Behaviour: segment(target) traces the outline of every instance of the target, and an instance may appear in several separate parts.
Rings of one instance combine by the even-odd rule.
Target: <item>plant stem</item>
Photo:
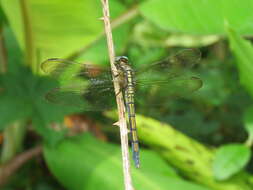
[[[33,72],[36,73],[38,70],[36,60],[36,52],[34,42],[33,34],[32,30],[31,19],[29,15],[29,12],[27,0],[20,0],[21,14],[22,14],[23,22],[25,45],[25,61],[27,65],[31,66]]]
[[[3,137],[4,138],[2,151],[1,156],[1,163],[4,163],[8,161],[13,158],[14,155],[22,148],[23,142],[24,137],[26,132],[26,127],[27,123],[26,121],[22,121],[20,120],[10,125],[4,130]]]
[[[33,148],[29,150],[18,155],[7,163],[0,166],[0,187],[7,183],[8,180],[10,176],[12,176],[21,166],[34,157],[41,154],[42,152],[42,148],[39,144],[39,146]]]
[[[124,178],[125,190],[132,190],[134,189],[132,183],[131,173],[130,168],[129,154],[128,143],[128,134],[127,123],[125,115],[125,108],[123,98],[123,96],[120,90],[120,85],[118,81],[113,79],[114,83],[114,84],[116,99],[118,111],[119,122],[118,123],[120,128],[121,144],[122,153],[123,169]],[[105,30],[105,32],[107,40],[108,50],[113,77],[117,75],[117,70],[115,64],[114,66],[115,54],[113,41],[110,21],[109,6],[108,0],[101,0],[103,8],[103,18]]]

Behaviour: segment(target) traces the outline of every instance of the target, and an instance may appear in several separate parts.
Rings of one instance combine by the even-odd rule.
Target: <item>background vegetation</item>
[[[252,105],[253,87],[253,50],[251,42],[253,31],[253,0],[240,1],[234,0],[154,0],[109,0],[113,29],[113,34],[117,55],[127,55],[135,68],[163,58],[181,49],[190,48],[198,48],[202,53],[201,62],[190,71],[203,80],[203,87],[192,95],[187,94],[185,98],[166,102],[160,107],[149,106],[150,95],[140,97],[143,103],[137,106],[137,120],[138,132],[141,144],[141,169],[132,168],[135,189],[212,190],[253,190],[251,151],[253,136],[253,109]],[[0,144],[1,155],[0,170],[0,188],[6,190],[27,189],[38,190],[67,189],[71,190],[112,189],[123,189],[123,183],[118,129],[111,125],[118,119],[114,112],[78,113],[76,109],[52,105],[44,100],[44,95],[57,82],[43,75],[40,69],[41,62],[49,58],[58,57],[97,65],[101,67],[109,66],[106,41],[104,37],[101,5],[99,0],[0,0],[0,129],[1,133]],[[166,92],[170,89],[162,89]]]

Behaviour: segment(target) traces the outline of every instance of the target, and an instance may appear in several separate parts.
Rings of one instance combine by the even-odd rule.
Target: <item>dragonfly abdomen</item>
[[[131,136],[131,141],[132,147],[133,157],[135,164],[135,165],[138,169],[140,165],[139,156],[139,146],[137,132],[135,115],[134,98],[134,89],[133,74],[131,70],[127,70],[125,74],[127,81],[127,85],[125,91],[125,101],[127,109],[128,114],[129,124]]]

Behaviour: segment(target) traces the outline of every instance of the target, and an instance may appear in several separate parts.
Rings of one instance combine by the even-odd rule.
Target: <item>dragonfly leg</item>
[[[118,72],[115,76],[113,73],[114,78],[115,78],[119,77],[120,74]]]
[[[127,88],[125,87],[120,89],[118,90],[120,91],[116,92],[116,96],[118,96],[121,92],[125,92],[123,91]],[[126,104],[125,105],[126,107]]]
[[[117,93],[116,91],[116,96],[118,96],[121,92],[121,91],[120,89]]]

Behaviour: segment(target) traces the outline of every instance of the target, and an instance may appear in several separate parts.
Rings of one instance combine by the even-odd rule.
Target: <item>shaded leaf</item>
[[[112,189],[123,189],[122,163],[121,162],[121,152],[119,146],[101,142],[95,139],[88,134],[84,134],[64,141],[55,148],[44,147],[44,155],[47,163],[50,169],[61,183],[70,190],[90,190],[105,189],[103,190]],[[141,169],[133,169],[133,178],[136,189],[168,189],[168,187],[178,190],[182,190],[186,189],[193,190],[206,190],[208,189],[183,180],[178,177],[173,169],[168,166],[155,154],[150,151],[141,151]],[[153,167],[155,162],[157,167]]]
[[[8,57],[7,62],[8,72],[18,72],[19,68],[19,66],[24,62],[22,52],[18,43],[11,28],[9,26],[5,26],[3,30],[3,36],[6,49],[7,59]]]
[[[68,109],[63,109],[62,107],[53,105],[46,102],[44,96],[49,89],[51,89],[57,85],[57,82],[45,77],[35,77],[28,68],[19,67],[18,72],[11,73],[7,73],[3,75],[0,75],[0,105],[0,115],[1,113],[0,122],[0,130],[2,130],[10,124],[15,121],[20,120],[32,120],[33,124],[35,130],[40,134],[51,144],[57,141],[63,137],[63,134],[55,131],[48,125],[52,122],[58,122],[63,120],[64,115],[79,111],[76,108],[68,107]]]
[[[6,18],[3,11],[1,5],[0,8],[0,29],[1,29],[4,23],[5,21],[6,23]]]
[[[253,47],[249,41],[245,40],[241,37],[240,37],[238,33],[233,30],[230,26],[227,26],[227,30],[229,38],[230,43],[230,47],[232,51],[235,55],[237,59],[237,66],[239,71],[239,75],[241,84],[245,87],[251,96],[253,96],[253,74],[252,76],[253,70]]]
[[[246,131],[247,129],[248,135],[248,143],[246,144],[251,145],[252,145],[253,141],[253,106],[249,107],[244,113],[244,124]]]

